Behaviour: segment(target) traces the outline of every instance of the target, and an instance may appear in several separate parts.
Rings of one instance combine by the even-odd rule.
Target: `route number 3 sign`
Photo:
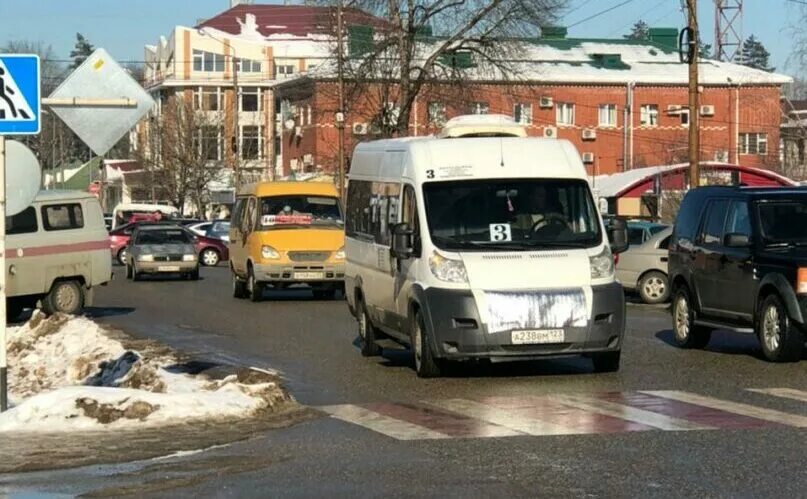
[[[495,224],[489,224],[490,240],[492,242],[507,242],[512,241],[512,235],[511,228],[510,224],[506,223],[499,223]]]

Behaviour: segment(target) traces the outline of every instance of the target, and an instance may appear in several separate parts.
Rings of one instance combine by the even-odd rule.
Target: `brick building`
[[[525,41],[517,73],[508,78],[489,76],[495,73],[471,61],[462,87],[434,81],[417,96],[409,125],[409,135],[427,135],[436,132],[447,118],[467,113],[494,113],[510,115],[525,125],[530,135],[570,139],[582,153],[592,176],[648,166],[676,163],[687,159],[688,117],[687,66],[679,62],[675,29],[653,29],[650,40],[595,40],[558,38],[556,29],[550,37]],[[775,168],[779,167],[780,102],[781,86],[791,78],[733,64],[707,60],[700,63],[701,105],[700,112],[701,158],[705,161],[728,162],[753,167]],[[334,115],[337,110],[336,74],[332,61],[307,74],[273,85],[275,95],[283,112],[281,150],[283,174],[312,170],[333,171],[336,165],[337,143]],[[349,100],[346,116],[346,148],[348,156],[356,142],[373,138],[375,127],[394,103],[395,82],[375,81],[367,84]],[[386,103],[382,94],[390,96]]]

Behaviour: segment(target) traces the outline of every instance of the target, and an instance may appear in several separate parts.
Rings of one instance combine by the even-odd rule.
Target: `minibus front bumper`
[[[623,289],[618,282],[592,287],[592,301],[591,314],[583,324],[552,329],[562,329],[562,338],[559,342],[515,344],[511,330],[491,333],[487,324],[482,322],[473,293],[469,290],[456,290],[433,288],[423,290],[420,302],[431,338],[433,350],[437,357],[453,360],[488,359],[495,362],[559,357],[621,350],[625,326],[625,303]]]
[[[262,283],[272,284],[274,283],[297,284],[343,283],[345,274],[345,263],[319,263],[301,264],[297,262],[286,264],[255,264],[255,278]]]

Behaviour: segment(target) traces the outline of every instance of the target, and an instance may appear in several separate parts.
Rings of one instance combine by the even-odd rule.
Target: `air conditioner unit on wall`
[[[680,105],[668,105],[667,108],[667,113],[670,114],[676,114],[681,112],[684,108],[684,106]]]
[[[355,135],[365,135],[367,134],[369,129],[369,125],[366,123],[361,123],[357,122],[352,125],[352,133]]]
[[[717,162],[721,162],[725,163],[729,161],[729,151],[725,150],[720,150],[715,152],[714,160]]]
[[[314,164],[313,154],[308,153],[303,155],[303,164],[307,166],[310,166]]]
[[[585,163],[593,163],[594,161],[594,153],[590,152],[584,152],[582,155],[582,161]]]
[[[703,105],[701,106],[700,107],[700,115],[703,116],[707,117],[714,116],[715,114],[715,106],[713,105]]]
[[[548,138],[557,138],[557,127],[553,126],[546,126],[543,131],[543,137]]]
[[[582,132],[582,139],[585,140],[595,140],[596,138],[596,130],[592,129],[584,129]]]
[[[539,102],[539,107],[543,109],[553,108],[553,98],[548,96],[541,96]]]

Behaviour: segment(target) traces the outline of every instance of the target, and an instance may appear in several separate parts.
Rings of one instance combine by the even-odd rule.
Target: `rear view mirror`
[[[739,248],[746,247],[750,246],[750,239],[748,235],[739,233],[729,233],[724,236],[724,246],[732,248]]]
[[[611,221],[607,230],[612,253],[618,254],[627,250],[629,246],[628,237],[628,232],[627,223],[621,219],[616,218]]]
[[[413,254],[413,239],[414,231],[405,223],[393,225],[392,234],[392,243],[391,252],[394,257],[400,259],[409,259]]]

